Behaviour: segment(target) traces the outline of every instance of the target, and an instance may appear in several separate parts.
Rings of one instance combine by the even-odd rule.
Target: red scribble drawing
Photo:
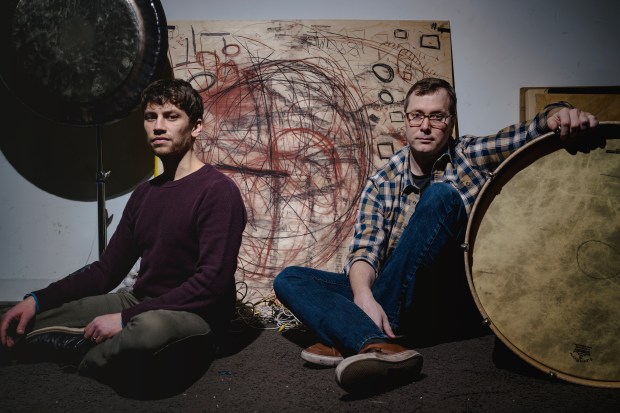
[[[404,143],[402,117],[393,114],[401,112],[404,96],[411,83],[427,74],[452,79],[449,33],[436,31],[431,22],[318,21],[179,21],[169,25],[170,60],[175,76],[189,80],[205,99],[205,128],[196,145],[205,160],[232,177],[240,187],[249,213],[249,218],[240,255],[237,277],[255,287],[270,287],[272,280],[284,266],[300,264],[339,272],[345,259],[361,191],[369,174],[384,161],[386,147],[397,151]],[[425,33],[442,37],[442,49],[422,49],[415,45]]]

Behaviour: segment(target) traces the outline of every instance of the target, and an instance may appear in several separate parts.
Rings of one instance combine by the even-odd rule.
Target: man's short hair
[[[452,85],[443,79],[428,77],[429,78],[424,78],[418,81],[410,88],[405,97],[404,109],[407,113],[409,98],[412,93],[418,96],[423,96],[434,93],[443,88],[448,94],[450,100],[449,107],[450,114],[455,115],[457,102],[456,94]]]
[[[188,116],[191,122],[193,123],[202,118],[204,114],[204,108],[202,98],[198,92],[193,88],[189,82],[181,79],[161,79],[153,82],[144,89],[140,100],[143,112],[149,104],[163,105],[169,102],[185,112]]]

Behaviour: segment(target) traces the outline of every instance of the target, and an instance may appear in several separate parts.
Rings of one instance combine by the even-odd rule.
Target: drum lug
[[[470,251],[469,250],[469,243],[465,242],[466,243],[463,243],[459,246],[466,252]]]
[[[490,318],[484,318],[482,322],[483,325],[487,327],[490,326],[491,322],[489,319]]]

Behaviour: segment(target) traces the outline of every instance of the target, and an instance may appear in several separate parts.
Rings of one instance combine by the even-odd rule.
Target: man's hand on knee
[[[395,335],[392,329],[387,316],[381,305],[377,302],[371,294],[368,296],[355,296],[354,301],[375,323],[388,337],[395,338]]]
[[[36,313],[36,304],[35,300],[31,295],[8,310],[2,317],[0,324],[0,343],[5,346],[12,347],[15,343],[15,335],[20,336],[24,335],[28,324],[34,317]],[[16,330],[12,331],[13,327]]]
[[[121,313],[114,313],[112,314],[108,314],[96,317],[85,327],[84,334],[84,338],[95,340],[98,344],[114,336],[122,330],[122,320]]]

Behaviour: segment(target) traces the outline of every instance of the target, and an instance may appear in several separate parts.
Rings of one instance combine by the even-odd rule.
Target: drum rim
[[[489,201],[483,200],[486,194],[497,185],[496,177],[506,178],[503,175],[505,170],[514,163],[522,159],[524,153],[529,152],[531,148],[539,146],[541,150],[533,160],[521,168],[517,168],[499,188],[500,189],[517,173],[538,160],[547,155],[563,148],[561,140],[555,132],[549,132],[536,139],[527,143],[507,157],[493,172],[490,179],[483,185],[472,207],[468,220],[465,234],[464,251],[465,269],[469,288],[476,306],[480,312],[485,323],[498,338],[512,351],[529,364],[551,377],[556,377],[576,384],[607,388],[620,388],[620,380],[600,380],[574,376],[564,372],[557,371],[551,367],[531,357],[511,342],[501,331],[490,318],[479,298],[473,281],[472,268],[473,249],[479,226],[487,210],[480,212],[480,208],[488,207],[493,201],[495,197]],[[606,139],[611,140],[620,139],[620,121],[607,121],[599,123],[600,131],[606,135],[615,133]]]

